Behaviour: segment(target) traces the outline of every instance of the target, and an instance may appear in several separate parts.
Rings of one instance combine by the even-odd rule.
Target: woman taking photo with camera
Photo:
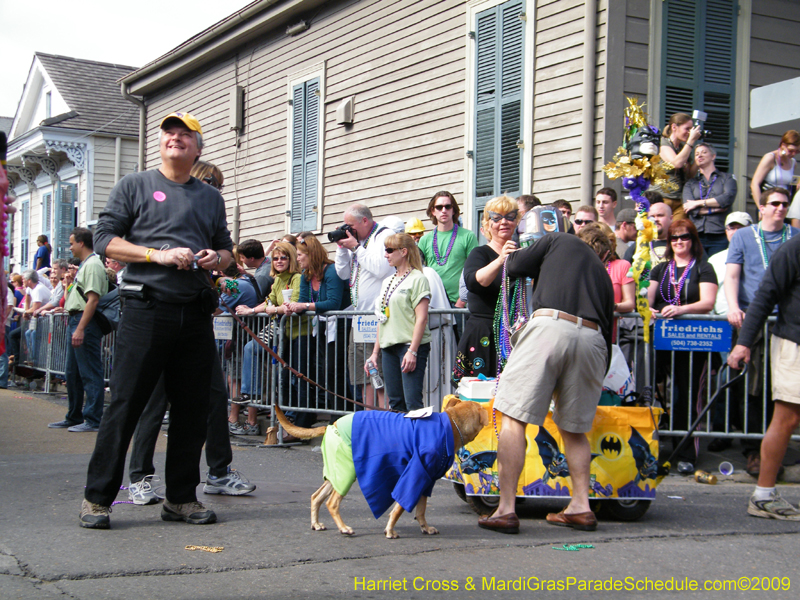
[[[387,237],[384,244],[386,257],[390,265],[396,269],[395,274],[384,281],[376,303],[376,314],[379,320],[378,335],[372,354],[363,368],[369,373],[368,363],[377,364],[378,355],[381,351],[385,389],[391,409],[405,412],[423,408],[422,395],[425,370],[430,349],[431,334],[428,325],[428,309],[431,293],[428,281],[422,271],[421,258],[414,239],[404,232]]]
[[[669,172],[669,181],[678,187],[672,190],[658,189],[663,197],[663,202],[672,209],[673,221],[686,217],[683,208],[682,192],[685,182],[696,174],[697,170],[693,158],[694,145],[701,138],[702,132],[700,126],[694,126],[691,117],[684,113],[674,113],[661,135],[665,138],[661,144],[659,154],[662,159],[670,164],[674,169]]]

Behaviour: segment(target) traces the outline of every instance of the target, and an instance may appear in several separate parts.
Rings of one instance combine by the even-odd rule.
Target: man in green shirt
[[[435,227],[433,231],[423,236],[419,242],[419,247],[425,257],[427,265],[431,267],[440,275],[451,305],[459,308],[463,307],[459,300],[459,281],[466,259],[472,250],[478,245],[476,236],[472,231],[458,226],[457,221],[460,215],[460,209],[453,195],[446,191],[439,191],[429,203],[427,214]]]
[[[68,292],[64,307],[69,314],[68,331],[71,344],[67,349],[66,376],[68,395],[68,411],[65,420],[49,424],[49,428],[67,428],[71,432],[98,432],[103,412],[104,394],[104,383],[101,350],[103,334],[93,317],[100,297],[108,292],[108,279],[102,262],[93,250],[93,236],[90,230],[83,228],[75,228],[70,236],[70,251],[82,261],[75,280]],[[84,409],[84,392],[86,400]]]

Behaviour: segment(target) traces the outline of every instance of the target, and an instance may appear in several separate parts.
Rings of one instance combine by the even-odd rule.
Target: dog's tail
[[[276,412],[276,416],[281,425],[286,432],[295,437],[301,439],[310,439],[323,436],[326,430],[325,426],[310,428],[304,428],[296,426],[288,419],[280,408],[276,404],[275,408]]]

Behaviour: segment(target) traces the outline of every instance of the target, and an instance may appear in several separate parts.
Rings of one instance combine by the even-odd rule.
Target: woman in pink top
[[[591,246],[599,245],[603,250],[598,256],[605,256],[604,263],[611,279],[614,291],[614,309],[616,313],[628,313],[633,311],[635,307],[635,287],[633,278],[629,274],[631,264],[627,261],[619,258],[616,252],[616,236],[609,226],[599,223],[591,223],[583,227],[577,236]],[[616,318],[612,332],[612,342],[616,343],[617,333]]]

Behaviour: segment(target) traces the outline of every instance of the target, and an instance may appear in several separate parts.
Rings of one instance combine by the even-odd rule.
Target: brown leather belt
[[[599,330],[598,324],[592,321],[571,315],[571,314],[551,309],[540,309],[533,312],[533,317],[548,317],[565,320],[573,323],[579,326],[583,326],[595,330]]]

